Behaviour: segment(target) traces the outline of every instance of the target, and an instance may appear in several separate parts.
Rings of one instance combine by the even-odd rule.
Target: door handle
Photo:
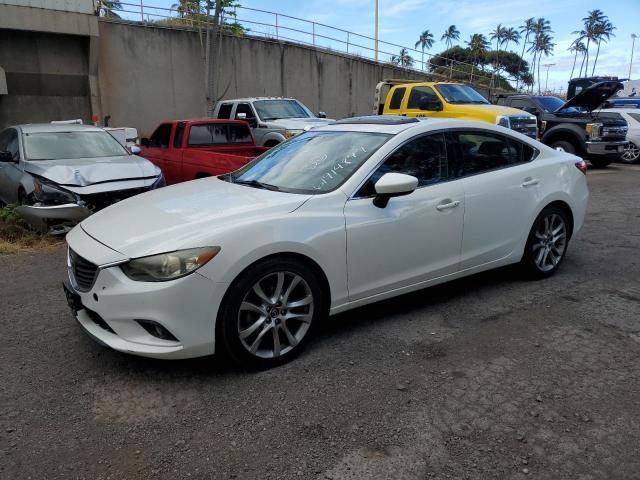
[[[521,185],[522,187],[526,188],[532,186],[538,185],[540,183],[538,179],[534,179],[534,178],[529,177],[525,179]]]
[[[444,200],[448,203],[441,203],[436,206],[437,211],[441,211],[458,207],[460,205],[460,201],[450,201]]]

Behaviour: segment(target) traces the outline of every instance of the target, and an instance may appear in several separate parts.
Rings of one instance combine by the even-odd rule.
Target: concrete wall
[[[142,134],[149,134],[158,123],[165,119],[203,116],[205,109],[204,68],[198,32],[99,21],[99,84],[102,115],[111,115],[111,125],[137,127]],[[372,113],[375,85],[384,78],[420,78],[420,74],[410,74],[390,66],[382,66],[371,61],[291,44],[245,37],[241,38],[224,36],[221,43],[221,60],[216,72],[218,97],[225,98],[268,95],[296,97],[316,112],[325,111],[329,117],[339,118],[356,114]]]
[[[57,119],[80,118],[90,120],[88,48],[89,42],[88,37],[0,29],[0,64],[5,72],[8,95],[0,95],[0,129],[9,124],[43,122]]]

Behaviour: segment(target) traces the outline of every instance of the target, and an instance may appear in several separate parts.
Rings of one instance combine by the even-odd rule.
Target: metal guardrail
[[[278,41],[282,40],[335,51],[373,60],[376,58],[375,39],[370,37],[321,23],[267,10],[239,6],[234,8],[234,16],[225,18],[226,21],[239,24],[248,30],[247,34]],[[409,47],[384,41],[378,40],[377,56],[379,62],[418,73],[425,73],[442,78],[449,78],[453,73],[465,75],[465,81],[472,82],[479,79],[491,82],[492,78],[471,64],[426,52]],[[145,4],[143,0],[120,1],[121,8],[114,10],[121,20],[140,22],[144,24],[162,24],[163,20],[166,26],[179,26],[189,28],[204,28],[206,23],[206,15],[184,15],[176,8],[168,8]],[[449,63],[449,75],[437,74],[429,71],[430,59],[440,58]],[[398,55],[403,48],[411,57],[418,68],[399,65],[391,62],[391,58]],[[107,16],[107,8],[102,0],[95,0],[96,12],[102,16]],[[463,66],[473,69],[473,73],[459,69]],[[389,56],[387,61],[380,60],[380,56]],[[390,51],[391,47],[398,50],[394,52]],[[119,20],[112,16],[112,20]]]

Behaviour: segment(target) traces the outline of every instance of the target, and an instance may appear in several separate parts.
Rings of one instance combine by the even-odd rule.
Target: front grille
[[[98,266],[85,259],[69,248],[69,265],[74,281],[79,291],[86,291],[90,290],[94,283],[96,276],[97,276]]]
[[[111,205],[120,201],[148,191],[149,191],[149,187],[145,187],[141,188],[136,188],[124,190],[104,192],[100,193],[81,195],[80,198],[91,211],[96,212]]]
[[[530,137],[536,140],[537,136],[537,121],[535,118],[527,117],[520,117],[516,116],[514,117],[510,117],[510,125],[513,130]]]

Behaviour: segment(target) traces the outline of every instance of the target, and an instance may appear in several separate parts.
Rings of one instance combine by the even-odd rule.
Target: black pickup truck
[[[556,97],[549,96],[515,95],[498,98],[497,103],[527,111],[537,116],[540,141],[554,148],[581,156],[587,160],[595,167],[603,168],[619,158],[627,142],[626,137],[628,127],[626,121],[617,113],[605,113],[595,110],[607,99],[624,87],[619,81],[603,81],[586,88],[566,102]]]

